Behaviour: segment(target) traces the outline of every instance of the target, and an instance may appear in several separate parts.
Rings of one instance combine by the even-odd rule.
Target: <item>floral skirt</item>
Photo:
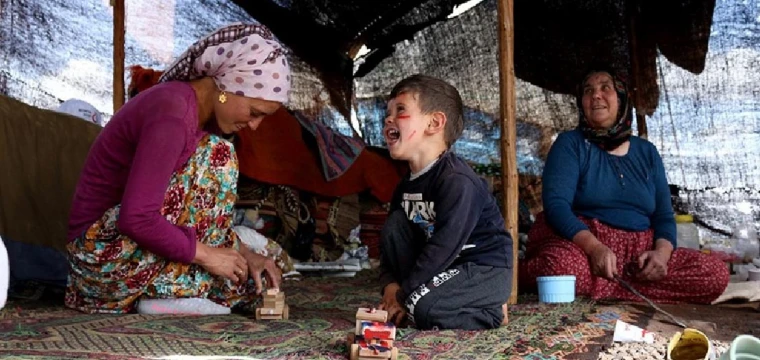
[[[664,303],[694,303],[709,304],[724,292],[729,280],[728,267],[717,258],[703,254],[695,250],[680,248],[674,250],[667,265],[668,271],[666,278],[656,282],[639,281],[625,272],[626,266],[633,266],[641,254],[653,248],[653,230],[634,232],[617,229],[602,223],[598,220],[579,217],[599,241],[607,246],[616,256],[618,273],[642,294],[654,301]],[[537,276],[576,275],[576,294],[597,299],[614,299],[630,301],[642,301],[637,296],[619,284],[593,275],[586,255],[579,246],[555,233],[541,212],[530,231],[525,260],[520,261],[518,274],[521,288],[536,289]]]
[[[117,225],[120,209],[118,205],[110,209],[81,236],[67,245],[70,267],[65,303],[67,307],[90,313],[123,313],[132,311],[140,297],[155,298],[206,298],[225,306],[231,307],[253,303],[256,297],[253,282],[238,284],[211,274],[198,265],[181,263],[169,261],[140,247],[132,240],[119,232]],[[232,143],[213,135],[208,135],[202,139],[196,151],[184,167],[173,174],[160,213],[176,225],[193,228],[197,239],[210,247],[223,248],[238,248],[242,244],[232,227],[233,209],[237,196],[238,164]],[[265,254],[273,252],[261,248]],[[282,260],[277,263],[283,266]]]

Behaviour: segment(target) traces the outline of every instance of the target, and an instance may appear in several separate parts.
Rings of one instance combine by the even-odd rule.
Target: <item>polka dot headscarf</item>
[[[234,24],[215,31],[195,43],[178,58],[161,77],[160,82],[176,80],[187,81],[207,76],[212,77],[220,90],[247,97],[287,103],[290,90],[291,72],[284,50],[267,28],[261,25]]]

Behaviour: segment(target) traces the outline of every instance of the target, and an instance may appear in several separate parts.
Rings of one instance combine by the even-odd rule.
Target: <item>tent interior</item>
[[[127,1],[125,16],[124,64],[114,64],[114,12],[108,1],[36,2],[0,1],[0,165],[13,174],[0,181],[0,234],[3,240],[38,245],[51,257],[28,260],[51,264],[63,253],[70,200],[85,156],[101,127],[55,110],[67,99],[81,99],[95,106],[107,123],[114,112],[114,70],[126,65],[125,94],[153,83],[147,69],[162,71],[196,39],[231,22],[261,22],[288,48],[293,69],[293,94],[288,107],[265,120],[256,132],[244,131],[233,137],[241,164],[235,225],[251,228],[276,241],[287,251],[290,272],[284,286],[291,312],[289,320],[259,322],[246,315],[208,317],[82,314],[63,307],[61,280],[19,279],[0,315],[0,350],[19,357],[118,358],[219,355],[255,358],[346,358],[345,333],[353,327],[356,307],[376,305],[378,242],[393,188],[409,168],[389,157],[382,134],[388,94],[395,83],[412,74],[423,73],[444,79],[459,89],[465,104],[465,131],[453,149],[486,179],[503,208],[503,163],[517,161],[519,205],[503,213],[517,213],[521,256],[534,217],[542,211],[541,176],[549,148],[559,133],[576,128],[579,120],[575,100],[579,78],[589,65],[603,62],[627,74],[634,88],[635,134],[652,142],[663,157],[675,211],[694,215],[702,250],[719,254],[740,252],[737,232],[749,228],[757,248],[757,221],[760,211],[760,89],[760,0],[679,0],[667,2],[582,0],[578,1],[514,0],[515,129],[503,129],[497,0],[431,0],[367,2],[306,0],[214,1],[203,0]],[[517,303],[510,306],[510,325],[491,332],[400,330],[397,336],[402,358],[598,358],[610,345],[617,320],[643,327],[667,339],[678,329],[643,303],[600,302],[582,298],[565,305],[540,304],[533,293],[521,290]],[[759,303],[712,306],[662,306],[680,317],[714,324],[704,332],[722,344],[760,327]],[[516,160],[502,159],[502,131],[516,132]],[[733,266],[732,280],[742,281],[741,266]]]

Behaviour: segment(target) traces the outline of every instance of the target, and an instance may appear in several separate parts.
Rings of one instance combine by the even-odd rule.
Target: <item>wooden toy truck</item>
[[[255,314],[256,320],[280,320],[284,319],[287,320],[289,316],[289,308],[287,304],[285,304],[285,294],[277,289],[268,289],[263,295],[263,305],[257,308]]]
[[[372,308],[359,308],[356,314],[356,327],[354,332],[348,335],[348,344],[350,344],[350,360],[368,360],[387,359],[396,360],[398,356],[398,348],[394,347],[396,328],[394,324],[388,321],[388,315],[386,311]]]

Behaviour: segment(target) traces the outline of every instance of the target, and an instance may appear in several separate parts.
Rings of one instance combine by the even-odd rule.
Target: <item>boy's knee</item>
[[[435,327],[440,327],[438,319],[440,317],[435,310],[435,301],[431,298],[423,298],[409,309],[414,311],[410,313],[417,328],[421,330],[429,330]]]
[[[418,330],[438,330],[451,329],[474,330],[482,330],[498,328],[503,320],[503,315],[500,308],[494,308],[470,309],[474,311],[462,313],[441,305],[445,303],[432,298],[421,299],[414,308],[413,319]]]
[[[416,324],[417,328],[424,330],[432,328],[430,324],[430,315],[434,313],[433,309],[437,301],[437,299],[433,296],[428,296],[430,291],[424,284],[411,293],[407,298],[404,305],[406,306],[410,319]]]

